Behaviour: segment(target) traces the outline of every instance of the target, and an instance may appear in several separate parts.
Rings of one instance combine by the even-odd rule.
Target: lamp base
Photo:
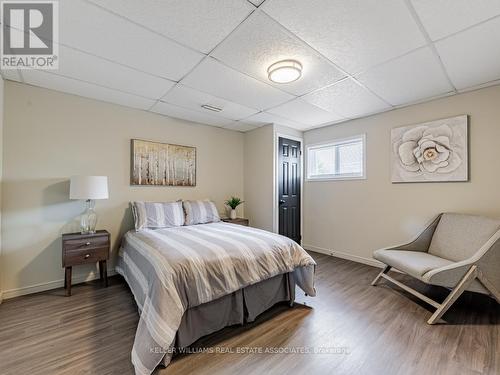
[[[83,235],[91,234],[95,234],[96,232],[96,230],[90,231],[81,230],[80,233]]]
[[[80,223],[80,228],[81,234],[94,234],[96,231],[97,215],[94,209],[95,201],[90,199],[85,202],[87,202],[87,206],[86,210],[82,213]]]

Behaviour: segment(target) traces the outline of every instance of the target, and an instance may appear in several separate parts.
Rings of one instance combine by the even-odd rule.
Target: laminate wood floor
[[[200,340],[193,347],[200,353],[178,355],[167,369],[160,368],[155,372],[160,375],[183,374],[383,374],[500,374],[500,305],[487,297],[471,293],[463,295],[444,317],[447,323],[429,327],[426,322],[431,313],[430,308],[406,293],[382,281],[378,287],[371,287],[370,283],[379,269],[323,255],[311,253],[318,263],[316,284],[318,293],[317,298],[306,298],[298,289],[297,304],[292,308],[280,304],[264,314],[254,323],[244,326],[230,327]],[[130,353],[138,320],[137,307],[124,280],[118,276],[110,279],[110,286],[106,289],[95,282],[74,286],[72,297],[65,298],[63,289],[10,299],[0,305],[0,375],[43,374],[133,374]],[[397,279],[406,282],[432,298],[443,300],[447,292],[440,288],[427,286],[404,275],[393,273]]]

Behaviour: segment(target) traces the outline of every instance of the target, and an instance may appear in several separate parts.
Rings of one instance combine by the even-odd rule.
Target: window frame
[[[305,165],[306,169],[306,181],[331,181],[354,180],[362,180],[366,179],[366,134],[364,133],[359,135],[342,138],[333,139],[329,141],[306,145],[306,161]],[[338,153],[338,145],[347,144],[354,141],[361,141],[362,149],[362,174],[331,174],[320,176],[319,175],[313,176],[310,175],[310,150],[331,146],[335,147],[336,163],[336,170],[339,162]]]

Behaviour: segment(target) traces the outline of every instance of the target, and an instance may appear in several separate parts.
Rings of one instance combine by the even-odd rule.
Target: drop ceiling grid
[[[389,106],[392,106],[386,100],[361,82],[357,80],[355,76],[346,71],[326,56],[292,32],[264,11],[257,10],[259,11],[253,13],[262,12],[275,21],[278,26],[291,37],[301,43],[307,48],[315,52],[319,56],[331,65],[344,76],[344,77],[332,83],[325,85],[325,86],[312,89],[299,95],[295,95],[289,91],[285,91],[297,97],[289,100],[292,101],[297,98],[300,98],[306,95],[330,86],[341,83],[345,79],[349,78],[355,81],[360,86],[376,97],[384,102]],[[216,55],[218,47],[217,47],[211,52],[211,56],[215,57],[219,62],[245,75],[250,76],[246,73],[236,67],[227,65],[225,62],[220,60]],[[288,103],[287,102],[264,109],[267,111],[274,109],[275,107]],[[279,86],[273,85],[266,81],[260,79],[263,82],[279,89]],[[339,115],[338,113],[329,110],[332,114]],[[228,38],[229,38],[237,31],[235,29]],[[251,16],[249,16],[245,22],[249,20]],[[249,77],[257,79],[259,78],[251,76]],[[319,109],[324,110],[324,108],[318,107]],[[223,45],[223,41],[219,46]],[[312,105],[316,104],[310,103]]]
[[[436,62],[436,57],[432,50],[427,46],[425,46],[388,63],[372,68],[363,73],[357,75],[357,79],[376,91],[394,106],[405,104],[418,100],[455,91],[454,87],[450,84],[448,79],[442,71],[441,65]]]
[[[457,90],[451,79],[443,62],[428,32],[425,28],[418,14],[410,0],[405,0],[408,9],[418,26],[422,34],[426,40],[428,45],[435,56],[448,82],[453,88],[454,91],[457,92]]]
[[[393,106],[383,98],[359,81],[352,75],[344,70],[336,64],[296,35],[294,34],[280,23],[264,12],[262,12],[275,21],[278,26],[290,37],[301,43],[307,48],[313,51],[340,72],[344,77],[335,82],[306,92],[300,95],[296,95],[288,91],[282,90],[278,86],[270,84],[269,82],[250,75],[246,72],[234,66],[230,66],[218,58],[217,53],[218,49],[223,45],[225,41],[221,42],[209,55],[213,57],[220,63],[236,71],[253,79],[257,79],[265,84],[279,89],[292,95],[295,97],[283,103],[263,109],[263,112],[269,113],[276,108],[290,103],[311,93],[333,85],[338,84],[349,78],[356,82],[360,87],[366,90],[369,94],[373,95],[390,107]],[[350,117],[342,116],[330,109],[326,110],[326,111],[338,117],[344,117],[344,121],[350,119]],[[242,22],[225,40],[231,38],[243,24]],[[320,107],[313,103],[307,103],[321,111],[325,111],[325,108]],[[248,22],[255,14],[262,11],[258,10],[248,17],[244,22]],[[322,123],[326,125],[338,122],[338,120],[330,122]],[[305,128],[309,126],[306,124],[300,123]]]
[[[127,93],[101,86],[89,83],[72,78],[65,77],[51,73],[47,71],[27,70],[23,70],[21,80],[30,85],[46,88],[79,96],[92,99],[116,104],[137,109],[146,110],[150,107],[154,100]]]
[[[230,125],[223,125],[232,127],[237,125],[234,122],[243,124],[245,121],[262,114],[272,115],[270,111],[279,107],[292,103],[300,98],[301,100],[308,95],[336,85],[340,85],[346,80],[351,80],[369,95],[374,96],[386,104],[390,108],[382,110],[389,110],[392,108],[398,108],[418,102],[429,100],[430,98],[418,99],[410,102],[400,103],[389,102],[385,97],[385,95],[381,95],[378,88],[359,78],[361,74],[369,73],[372,69],[383,66],[390,63],[394,63],[403,56],[409,56],[414,52],[425,47],[430,48],[434,55],[449,83],[453,88],[453,93],[465,91],[468,87],[459,87],[459,90],[456,89],[449,75],[446,62],[442,60],[436,45],[444,40],[448,39],[461,34],[481,24],[487,23],[500,16],[500,14],[490,16],[486,16],[486,11],[480,10],[473,24],[466,24],[464,20],[461,20],[459,26],[450,25],[452,26],[444,25],[450,29],[439,37],[431,35],[426,27],[427,19],[422,20],[417,4],[429,2],[431,0],[405,0],[404,3],[425,41],[425,45],[414,48],[404,53],[373,65],[360,72],[353,71],[348,72],[333,61],[286,27],[277,19],[273,17],[267,11],[268,5],[278,1],[268,0],[264,2],[255,0],[255,1],[245,0],[249,3],[251,3],[254,8],[249,11],[248,15],[213,48],[207,53],[201,53],[195,48],[180,41],[158,32],[142,24],[121,15],[97,3],[105,3],[112,0],[83,0],[82,2],[89,5],[100,12],[105,12],[110,16],[116,17],[126,22],[143,29],[152,35],[153,34],[169,43],[177,45],[182,48],[188,49],[200,55],[200,59],[180,77],[174,77],[177,79],[170,79],[173,83],[171,88],[165,88],[165,90],[160,90],[151,85],[151,92],[154,92],[154,100],[151,106],[145,110],[152,110],[159,101],[178,86],[179,82],[183,82],[195,72],[197,68],[207,61],[207,59],[213,59],[218,63],[242,75],[255,80],[255,75],[249,75],[245,69],[238,69],[238,66],[229,66],[223,61],[217,57],[217,49],[240,30],[252,17],[256,17],[260,13],[264,14],[272,20],[287,36],[292,38],[309,50],[315,53],[343,74],[345,78],[321,87],[315,88],[311,90],[300,94],[287,92],[280,87],[277,87],[261,77],[258,81],[269,87],[287,94],[290,97],[285,101],[280,102],[268,107],[260,108],[252,108],[259,112],[232,122]],[[92,85],[95,86],[101,97],[110,94],[109,96],[114,97],[107,91],[105,95],[103,90],[111,90],[124,94],[139,97],[137,94],[146,94],[145,98],[151,96],[146,89],[136,90],[132,89],[126,85],[115,84],[112,78],[108,80],[103,79],[102,82],[93,81],[86,76],[72,77],[74,76],[67,76],[58,72],[60,77],[58,85],[65,79],[72,80],[70,88],[75,91],[74,82],[82,82],[82,92],[91,92]],[[124,72],[129,69],[138,73],[137,78],[142,74],[147,74],[151,76],[164,79],[162,75],[158,75],[158,71],[153,72],[143,70],[135,64],[129,67],[130,61],[122,59],[114,59],[110,58],[109,53],[103,55],[97,50],[90,51],[79,48],[82,46],[62,43],[65,46],[71,49],[116,65],[121,67],[120,71]],[[17,79],[27,83],[31,83],[23,77],[22,72],[8,73],[2,72],[2,75],[8,79]],[[236,103],[244,107],[250,107],[247,101],[243,100],[238,101],[232,98],[223,98],[224,101]],[[493,74],[491,82],[470,82],[476,84],[472,86],[481,86],[498,83],[497,77]],[[341,122],[355,117],[348,117],[339,121],[331,121],[317,126],[323,126],[336,122]],[[52,72],[51,74],[38,77],[39,81],[43,82],[48,75],[57,76]],[[198,88],[193,88],[198,91],[213,96],[213,93],[204,91]],[[308,103],[316,108],[324,110],[324,108],[313,103]],[[432,98],[449,95],[447,92]],[[332,114],[336,114],[331,108],[327,111]],[[363,113],[358,116],[364,117],[368,113]],[[297,123],[306,128],[309,125]],[[27,75],[32,75],[37,73],[27,73]],[[206,113],[201,110],[196,113]],[[183,108],[187,110],[194,110],[190,108]],[[312,3],[310,7],[315,7]],[[258,10],[255,5],[259,6]]]
[[[45,80],[49,77],[55,77],[55,83],[64,81],[67,82],[81,84],[83,89],[94,87],[97,90],[102,92],[104,90],[110,93],[113,92],[117,95],[124,95],[131,98],[134,97],[139,101],[145,103],[149,102],[154,103],[155,99],[127,91],[104,85],[69,76],[54,73],[53,71],[39,70],[32,69],[30,70],[21,70],[3,70],[1,75],[5,79],[40,87],[48,88],[56,91],[65,92],[88,98],[95,98],[91,96],[80,94],[74,91],[66,91],[59,87],[51,87],[50,81]],[[140,109],[148,110],[150,108],[148,107]],[[45,82],[45,85],[40,84],[40,82]]]
[[[431,49],[449,85],[451,86],[454,93],[458,92],[449,76],[449,75],[433,42],[429,36],[418,15],[411,4],[410,0],[405,0],[406,5],[410,13],[426,41],[426,46]],[[399,107],[419,102],[427,99],[416,99],[403,104],[399,103],[390,103],[384,96],[379,94],[377,90],[372,87],[368,83],[361,81],[357,78],[360,74],[353,75],[339,67],[338,68],[346,73],[348,77],[352,79],[362,87],[373,94],[393,108],[399,108]],[[394,57],[366,69],[365,71],[370,71],[372,68],[385,65],[398,59],[404,56],[412,54],[412,53],[425,47],[424,45],[406,52],[402,55]],[[448,95],[447,90],[441,94],[432,97],[434,98]],[[495,18],[499,16],[495,16],[480,22],[483,23]],[[320,91],[323,89],[322,88],[311,91],[313,92]],[[333,86],[342,82],[336,82],[329,86]],[[305,94],[298,97],[303,97],[309,94]],[[467,29],[476,26],[476,25],[470,26]],[[458,33],[465,31],[466,29],[462,30]],[[302,41],[307,44],[303,39]],[[329,59],[326,55],[325,58]],[[314,49],[311,45],[310,47]]]
[[[230,67],[272,86],[294,95],[299,96],[321,87],[331,84],[345,77],[344,73],[338,70],[331,62],[299,39],[275,20],[260,10],[256,10],[246,21],[211,52],[211,56]],[[299,60],[303,67],[301,79],[285,84],[269,82],[267,68],[278,60]]]
[[[62,43],[60,39],[58,45],[61,47],[70,49],[78,53],[82,53],[86,55],[94,57],[100,60],[104,60],[117,65],[140,73],[145,74],[162,79],[166,79],[170,81],[176,82],[176,81],[157,74],[152,72],[141,69],[136,66],[127,65],[121,61],[118,61],[102,55],[93,53],[87,50],[83,50],[71,44]],[[121,16],[107,10],[93,3],[88,0],[79,1],[85,3],[93,7],[110,14],[114,17],[119,18],[130,23],[131,21]],[[180,45],[179,43],[157,33],[156,34],[160,37],[168,39],[172,43]],[[141,25],[133,23],[137,26],[143,29],[151,31]],[[190,48],[194,52],[199,54],[199,52],[194,50],[195,49]],[[14,30],[16,28],[10,27]],[[79,2],[75,2],[76,5]],[[57,74],[59,73],[51,72]]]
[[[166,96],[180,84],[194,71],[208,59],[213,51],[222,43],[246,21],[252,14],[256,8],[254,8],[232,31],[217,44],[213,48],[213,49],[206,54],[201,60],[180,79],[176,83],[174,86],[165,92],[149,110],[151,110],[156,104],[160,103],[162,98]],[[205,92],[198,90],[203,93],[210,95],[210,93]],[[246,106],[246,104],[240,103],[236,103],[238,104]]]
[[[278,22],[285,28],[351,75],[358,73],[374,65],[398,56],[425,44],[425,40],[414,23],[408,10],[403,2],[393,2],[389,0],[368,0],[360,1],[338,0],[313,0],[309,2],[294,0],[268,0],[263,7],[263,11]]]
[[[395,107],[395,105],[387,101],[385,97],[381,95],[375,90],[368,85],[356,78],[363,72],[369,70],[375,67],[389,63],[424,47],[425,46],[420,46],[414,49],[408,51],[401,55],[396,56],[384,61],[383,61],[357,73],[353,73],[346,70],[333,61],[327,56],[323,54],[307,42],[295,34],[283,25],[277,20],[276,20],[280,25],[283,28],[307,45],[333,64],[337,69],[345,74],[346,78],[350,78],[363,88],[391,107]],[[334,85],[339,84],[344,80],[339,81],[331,84],[324,87],[313,90],[309,92],[298,96],[303,97],[307,95]],[[452,86],[451,81],[447,75],[447,73],[445,73],[448,80]],[[426,35],[423,35],[429,45],[428,36],[426,39]],[[438,55],[437,57],[442,65],[442,63]],[[274,19],[270,14],[266,13],[270,17]],[[268,0],[269,4],[272,0]],[[266,12],[265,7],[263,12]],[[411,10],[408,11],[412,14]],[[408,3],[407,6],[411,6]],[[421,32],[426,30],[420,30]],[[348,116],[346,119],[350,119]]]
[[[500,16],[500,1],[496,0],[457,0],[447,1],[425,0],[411,0],[413,6],[420,18],[426,30],[433,41],[436,41],[466,30],[471,27],[488,21]],[[446,22],[442,22],[444,17],[446,17]],[[453,6],[449,6],[452,2]]]
[[[60,13],[65,15],[60,20],[60,34],[59,43],[112,61],[128,65],[137,69],[175,81],[181,78],[190,68],[200,61],[204,55],[173,42],[169,39],[148,30],[124,18],[108,12],[92,3],[81,1],[60,2]]]
[[[469,30],[479,26],[483,24],[488,23],[497,19],[500,18],[500,14],[498,14],[484,20],[476,24],[474,24],[465,28],[434,40],[433,41],[435,44],[439,42],[463,33]]]
[[[168,94],[161,98],[161,101],[176,105],[191,110],[207,113],[207,109],[202,109],[202,105],[210,105],[221,109],[220,113],[213,111],[212,115],[237,121],[250,116],[259,112],[259,110],[238,104],[215,96],[207,93],[202,92],[180,84],[178,84],[175,88],[169,91]]]
[[[494,20],[472,27],[461,33],[451,36],[436,43],[436,47],[448,68],[450,76],[457,88],[462,90],[475,85],[479,82],[483,83],[496,80],[500,77],[500,18],[495,18]],[[457,53],[462,55],[460,59],[456,59]],[[467,46],[466,53],[463,46]],[[483,42],[478,44],[478,40]],[[478,69],[479,65],[482,69]]]
[[[125,19],[185,47],[207,55],[256,9],[255,5],[245,0],[220,0],[202,1],[196,0],[168,1],[157,1],[147,4],[133,0],[85,0],[102,9]],[[159,14],[169,14],[175,13],[175,18],[166,23],[163,18],[151,18]]]
[[[275,20],[286,32],[294,36],[298,40],[306,46],[314,51],[320,56],[327,61],[340,72],[345,76],[343,78],[333,83],[326,85],[322,87],[316,88],[310,91],[297,96],[299,99],[307,95],[323,89],[334,85],[339,84],[346,79],[351,79],[357,83],[360,86],[376,97],[384,102],[388,105],[391,106],[385,99],[365,85],[361,82],[356,79],[356,76],[344,69],[325,55],[316,49],[311,45],[288,29],[278,21],[268,14],[268,16]],[[338,113],[335,113],[329,110],[331,112],[338,115]],[[265,9],[263,11],[265,14]],[[325,109],[320,107],[319,107],[321,109]]]

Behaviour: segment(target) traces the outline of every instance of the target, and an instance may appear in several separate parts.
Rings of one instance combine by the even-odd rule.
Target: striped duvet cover
[[[131,358],[137,374],[151,374],[165,355],[165,363],[169,362],[176,333],[184,313],[188,309],[213,300],[282,273],[293,272],[297,285],[309,295],[314,297],[314,272],[315,262],[296,242],[280,235],[248,227],[220,222],[214,223],[143,231],[139,232],[131,231],[126,234],[123,240],[116,269],[127,281],[139,307],[140,316]]]

